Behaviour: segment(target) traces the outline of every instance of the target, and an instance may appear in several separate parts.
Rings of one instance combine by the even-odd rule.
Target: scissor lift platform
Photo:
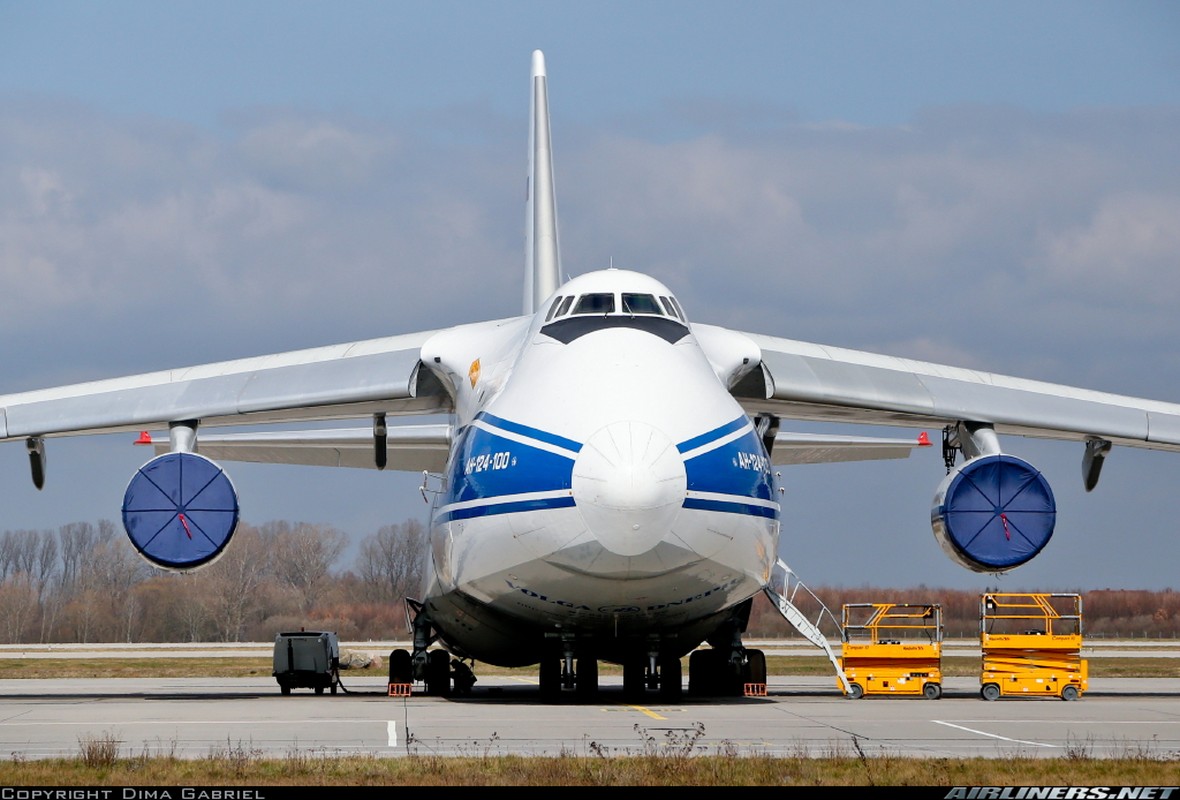
[[[943,636],[941,607],[937,604],[854,603],[843,605],[841,668],[846,679],[845,695],[853,700],[868,695],[916,696],[937,700],[942,694],[941,648]]]
[[[990,702],[1004,696],[1026,696],[1059,697],[1066,701],[1078,699],[1088,688],[1088,663],[1082,656],[1082,600],[1080,595],[1068,593],[984,593],[981,598],[981,697]]]

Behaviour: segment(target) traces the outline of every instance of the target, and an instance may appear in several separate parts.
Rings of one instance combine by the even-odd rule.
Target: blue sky
[[[748,330],[1179,402],[1180,394],[1180,5],[1163,2],[620,3],[0,2],[0,392],[364,338],[519,313],[530,51],[546,51],[564,265],[571,275],[610,264],[648,271],[675,288],[692,318]],[[1052,590],[1173,587],[1180,539],[1180,458],[1118,448],[1093,494],[1081,491],[1080,446],[1012,438],[1003,445],[1042,468],[1058,496],[1058,531],[1040,558],[1000,579],[965,572],[942,555],[929,531],[929,506],[944,469],[937,453],[897,463],[822,466],[788,472],[782,555],[807,584],[939,586]],[[50,441],[47,489],[33,490],[20,443],[0,446],[0,529],[50,529],[75,520],[117,519],[126,481],[147,456],[122,437]],[[338,525],[356,538],[425,511],[416,476],[230,464],[246,521],[303,520]]]

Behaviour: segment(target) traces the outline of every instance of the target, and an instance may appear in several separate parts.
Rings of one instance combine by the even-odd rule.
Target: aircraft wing
[[[749,371],[731,390],[749,414],[766,413],[802,420],[899,426],[947,426],[961,422],[989,426],[997,432],[1040,438],[1084,441],[1099,440],[1127,446],[1180,452],[1180,404],[1101,392],[1081,388],[750,333],[742,333],[762,351],[760,368]]]
[[[338,467],[377,468],[374,457],[374,435],[372,426],[294,431],[269,431],[216,434],[203,433],[199,438],[197,450],[201,454],[219,461],[229,461]],[[452,425],[444,424],[389,426],[386,436],[387,468],[393,470],[443,472],[452,438]],[[160,438],[153,438],[145,433],[136,444],[153,446],[157,456],[169,452],[170,446],[167,434]]]
[[[355,418],[381,413],[392,415],[442,413],[450,410],[450,397],[430,370],[419,369],[420,349],[439,330],[414,333],[167,370],[0,396],[0,441],[22,438],[137,431],[171,422],[194,420],[205,426],[214,426]],[[460,325],[446,331],[480,335],[505,321]]]

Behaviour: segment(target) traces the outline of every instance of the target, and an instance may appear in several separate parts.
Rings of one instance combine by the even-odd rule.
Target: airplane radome
[[[779,557],[781,465],[908,457],[915,447],[940,445],[948,471],[933,478],[932,531],[947,555],[966,569],[987,573],[1008,571],[1039,555],[1053,533],[1057,510],[1052,489],[1035,466],[1001,448],[1001,435],[1075,441],[1087,488],[1093,488],[1112,446],[1180,451],[1180,405],[1111,394],[733,330],[689,319],[673,288],[637,271],[605,268],[562,281],[544,57],[532,54],[528,180],[522,314],[509,318],[0,396],[0,439],[23,443],[37,487],[45,480],[45,447],[52,437],[168,429],[152,441],[157,453],[130,478],[122,506],[123,524],[136,551],[161,570],[191,571],[215,561],[230,544],[240,516],[236,489],[218,461],[247,461],[410,471],[425,474],[424,490],[432,499],[426,586],[406,601],[413,611],[413,648],[390,654],[391,683],[423,683],[428,694],[450,695],[453,657],[504,666],[537,665],[544,698],[593,695],[601,661],[621,665],[626,696],[676,699],[685,689],[680,660],[688,654],[687,692],[703,696],[737,695],[766,679],[766,656],[741,641],[752,603],[761,591],[816,644],[823,640],[792,607],[787,590],[794,573]],[[794,421],[941,429],[942,441],[793,432]],[[296,430],[293,424],[351,419],[349,428]]]

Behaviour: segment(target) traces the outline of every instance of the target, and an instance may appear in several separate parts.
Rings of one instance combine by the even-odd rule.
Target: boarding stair
[[[770,580],[764,591],[784,618],[794,626],[798,632],[826,653],[846,694],[850,693],[851,689],[839,659],[819,625],[826,624],[838,631],[841,623],[815,594],[802,583],[788,565],[780,557],[773,568]],[[802,612],[799,607],[800,598],[809,606],[814,606],[818,608],[814,621]]]

